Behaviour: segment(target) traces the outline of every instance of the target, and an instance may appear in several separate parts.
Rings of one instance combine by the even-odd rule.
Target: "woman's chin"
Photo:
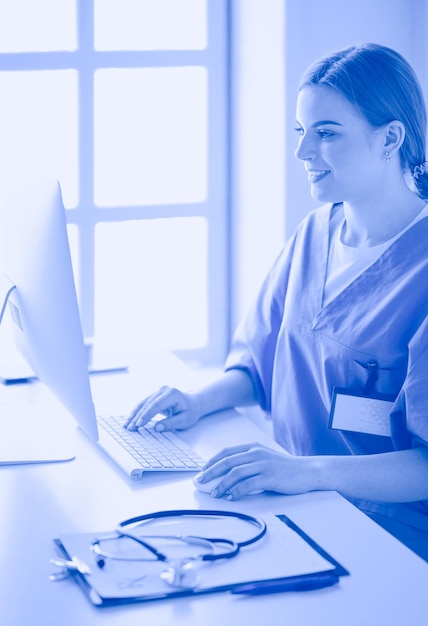
[[[312,198],[317,201],[325,203],[329,202],[333,203],[337,203],[342,202],[341,198],[335,196],[332,192],[322,188],[318,185],[311,185],[311,190],[310,190]]]

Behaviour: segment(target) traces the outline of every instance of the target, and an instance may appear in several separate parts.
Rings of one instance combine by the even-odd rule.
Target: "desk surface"
[[[73,427],[77,457],[71,462],[49,465],[0,467],[0,615],[3,626],[70,626],[172,624],[215,626],[222,624],[253,626],[263,623],[268,615],[270,625],[364,626],[374,624],[393,626],[426,624],[425,597],[428,586],[428,565],[337,494],[330,492],[305,494],[300,496],[259,495],[245,498],[238,502],[215,501],[208,495],[196,492],[192,484],[192,475],[145,474],[139,482],[132,482],[82,433]],[[55,555],[52,539],[62,533],[109,530],[120,520],[139,514],[167,508],[211,508],[218,507],[261,515],[266,512],[285,513],[350,571],[350,576],[342,578],[338,586],[317,591],[280,594],[257,597],[238,597],[225,593],[129,606],[98,609],[91,605],[72,580],[50,583],[48,576],[52,568],[48,560]],[[93,382],[95,398],[122,404],[126,411],[140,397],[161,383],[190,387],[192,377],[172,360],[166,367],[162,359],[150,367],[150,379],[140,372],[127,376],[108,377]],[[239,441],[266,441],[267,436],[242,414],[227,412],[205,419],[182,436],[207,458],[222,446]],[[0,388],[1,419],[7,418],[7,404],[22,399],[45,397],[43,387],[34,385],[20,390]]]

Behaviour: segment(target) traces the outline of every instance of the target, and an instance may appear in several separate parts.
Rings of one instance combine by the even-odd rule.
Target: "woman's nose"
[[[304,135],[300,137],[298,145],[295,151],[295,155],[297,159],[304,160],[312,160],[316,157],[315,151],[315,147],[313,143],[307,135]]]

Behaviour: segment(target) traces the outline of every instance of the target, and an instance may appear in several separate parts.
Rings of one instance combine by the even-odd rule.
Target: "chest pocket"
[[[364,358],[360,355],[350,358],[348,366],[348,389],[358,392],[370,394],[374,393],[396,397],[402,387],[406,374],[407,363],[390,365],[387,364],[374,358]]]

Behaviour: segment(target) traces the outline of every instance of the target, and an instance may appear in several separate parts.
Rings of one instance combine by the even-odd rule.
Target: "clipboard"
[[[92,604],[97,607],[105,607],[221,592],[260,594],[273,592],[327,587],[350,573],[344,567],[322,548],[286,515],[274,515],[270,513],[263,516],[267,526],[267,534],[258,542],[242,549],[236,557],[202,565],[198,571],[200,583],[196,588],[173,588],[160,578],[160,573],[165,564],[160,562],[150,565],[148,571],[142,564],[126,562],[117,567],[98,569],[89,546],[95,537],[102,537],[103,533],[90,533],[68,534],[53,540],[60,556],[67,560],[76,559],[89,566],[91,573],[83,574],[76,570],[71,570],[70,574]],[[310,584],[314,579],[318,582],[315,588]]]

